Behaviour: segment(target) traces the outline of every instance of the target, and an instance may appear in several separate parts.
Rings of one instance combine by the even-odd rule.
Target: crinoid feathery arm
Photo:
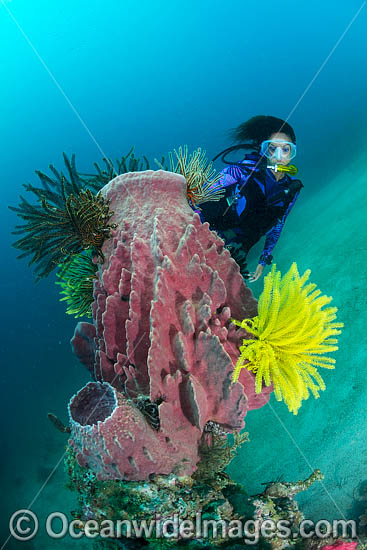
[[[217,186],[222,174],[216,174],[216,172],[212,167],[212,163],[208,163],[205,153],[200,147],[189,156],[188,155],[188,148],[185,144],[184,148],[180,147],[177,152],[175,149],[173,153],[169,152],[170,170],[175,173],[179,173],[185,177],[187,184],[187,197],[189,201],[194,208],[198,208],[198,205],[210,201],[218,201],[225,195],[220,186]],[[176,157],[177,165],[175,161],[174,156]]]
[[[297,267],[297,263],[293,263],[290,269],[283,277],[274,264],[271,272],[264,279],[264,289],[258,302],[258,315],[252,319],[246,319],[242,321],[231,320],[237,325],[247,330],[254,338],[243,340],[243,344],[240,348],[240,355],[233,374],[233,382],[237,381],[243,367],[255,373],[255,385],[257,393],[261,392],[263,381],[267,387],[273,382],[275,396],[278,401],[284,400],[290,411],[297,414],[303,400],[308,398],[310,390],[315,398],[319,397],[319,390],[325,390],[325,384],[316,367],[334,369],[335,359],[322,355],[338,349],[336,335],[340,334],[343,323],[335,322],[337,307],[322,308],[331,301],[332,297],[320,296],[321,292],[314,283],[305,284],[311,272],[307,270],[300,278]]]

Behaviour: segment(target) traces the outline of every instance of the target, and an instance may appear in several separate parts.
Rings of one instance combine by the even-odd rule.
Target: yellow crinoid
[[[174,150],[174,154],[177,160],[176,164],[172,153],[169,153],[170,165],[170,171],[181,174],[185,177],[187,184],[187,197],[195,208],[202,203],[210,201],[219,201],[224,195],[224,190],[215,185],[221,177],[221,174],[216,174],[216,172],[212,167],[212,163],[207,164],[208,162],[204,151],[199,148],[188,157],[188,149],[186,145],[183,148],[179,147],[178,151]]]
[[[336,318],[337,307],[322,308],[331,301],[332,297],[320,296],[321,292],[314,283],[305,284],[311,272],[307,270],[300,278],[297,267],[294,262],[288,272],[282,277],[275,264],[270,272],[264,279],[264,289],[258,301],[258,315],[252,319],[246,319],[241,322],[231,319],[235,324],[244,328],[254,337],[250,339],[244,339],[240,350],[241,354],[234,370],[233,381],[237,381],[242,367],[256,374],[255,383],[256,393],[261,393],[263,380],[268,387],[273,382],[275,398],[279,401],[284,400],[290,411],[297,414],[303,400],[309,398],[309,391],[318,399],[320,390],[325,390],[325,384],[316,367],[334,369],[335,359],[322,355],[338,349],[338,339],[332,336],[339,335],[344,324],[340,322],[333,322]]]

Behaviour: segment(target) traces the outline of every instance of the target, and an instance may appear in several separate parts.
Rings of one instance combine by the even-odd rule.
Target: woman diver
[[[225,196],[218,202],[210,202],[202,204],[199,214],[203,222],[207,221],[210,225],[224,240],[231,254],[240,266],[242,275],[251,282],[258,280],[262,275],[265,265],[271,264],[273,258],[271,253],[278,240],[286,219],[297,199],[303,185],[300,180],[290,177],[297,173],[297,168],[289,164],[296,154],[296,136],[291,126],[286,122],[276,117],[259,115],[251,118],[234,129],[232,135],[240,143],[221,152],[213,160],[221,156],[221,160],[228,165],[222,172],[222,177],[214,184],[213,189],[225,188]],[[249,251],[264,235],[266,236],[264,248],[255,272],[248,273],[245,261]],[[230,152],[242,149],[252,149],[252,152],[245,155],[243,160],[236,162],[228,162],[225,158]]]

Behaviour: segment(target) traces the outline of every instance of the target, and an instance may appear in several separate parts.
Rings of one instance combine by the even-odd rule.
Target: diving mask
[[[289,160],[293,159],[296,155],[296,146],[294,143],[290,142],[280,139],[276,139],[272,140],[266,140],[261,143],[261,155],[262,155],[268,158],[274,158],[278,160],[285,159]]]

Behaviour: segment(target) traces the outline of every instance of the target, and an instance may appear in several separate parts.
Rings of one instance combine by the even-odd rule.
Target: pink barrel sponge
[[[358,542],[354,541],[355,542],[347,542],[342,540],[336,542],[332,545],[326,545],[322,547],[322,550],[355,550],[356,546],[357,546]]]
[[[94,380],[73,397],[69,405],[72,440],[80,463],[91,466],[100,479],[118,479],[143,480],[153,473],[187,475],[192,474],[199,459],[198,446],[206,427],[215,423],[228,432],[242,430],[247,409],[260,407],[268,401],[271,388],[264,388],[263,394],[255,394],[253,375],[244,369],[239,382],[232,383],[233,367],[239,355],[238,349],[245,334],[228,321],[231,316],[238,319],[257,315],[257,304],[223,242],[189,207],[186,195],[186,182],[183,176],[160,170],[128,173],[117,177],[102,189],[102,195],[109,200],[114,215],[111,221],[119,226],[103,247],[105,262],[99,269],[99,277],[94,290],[93,323],[78,323],[72,343],[74,352],[90,371]]]

